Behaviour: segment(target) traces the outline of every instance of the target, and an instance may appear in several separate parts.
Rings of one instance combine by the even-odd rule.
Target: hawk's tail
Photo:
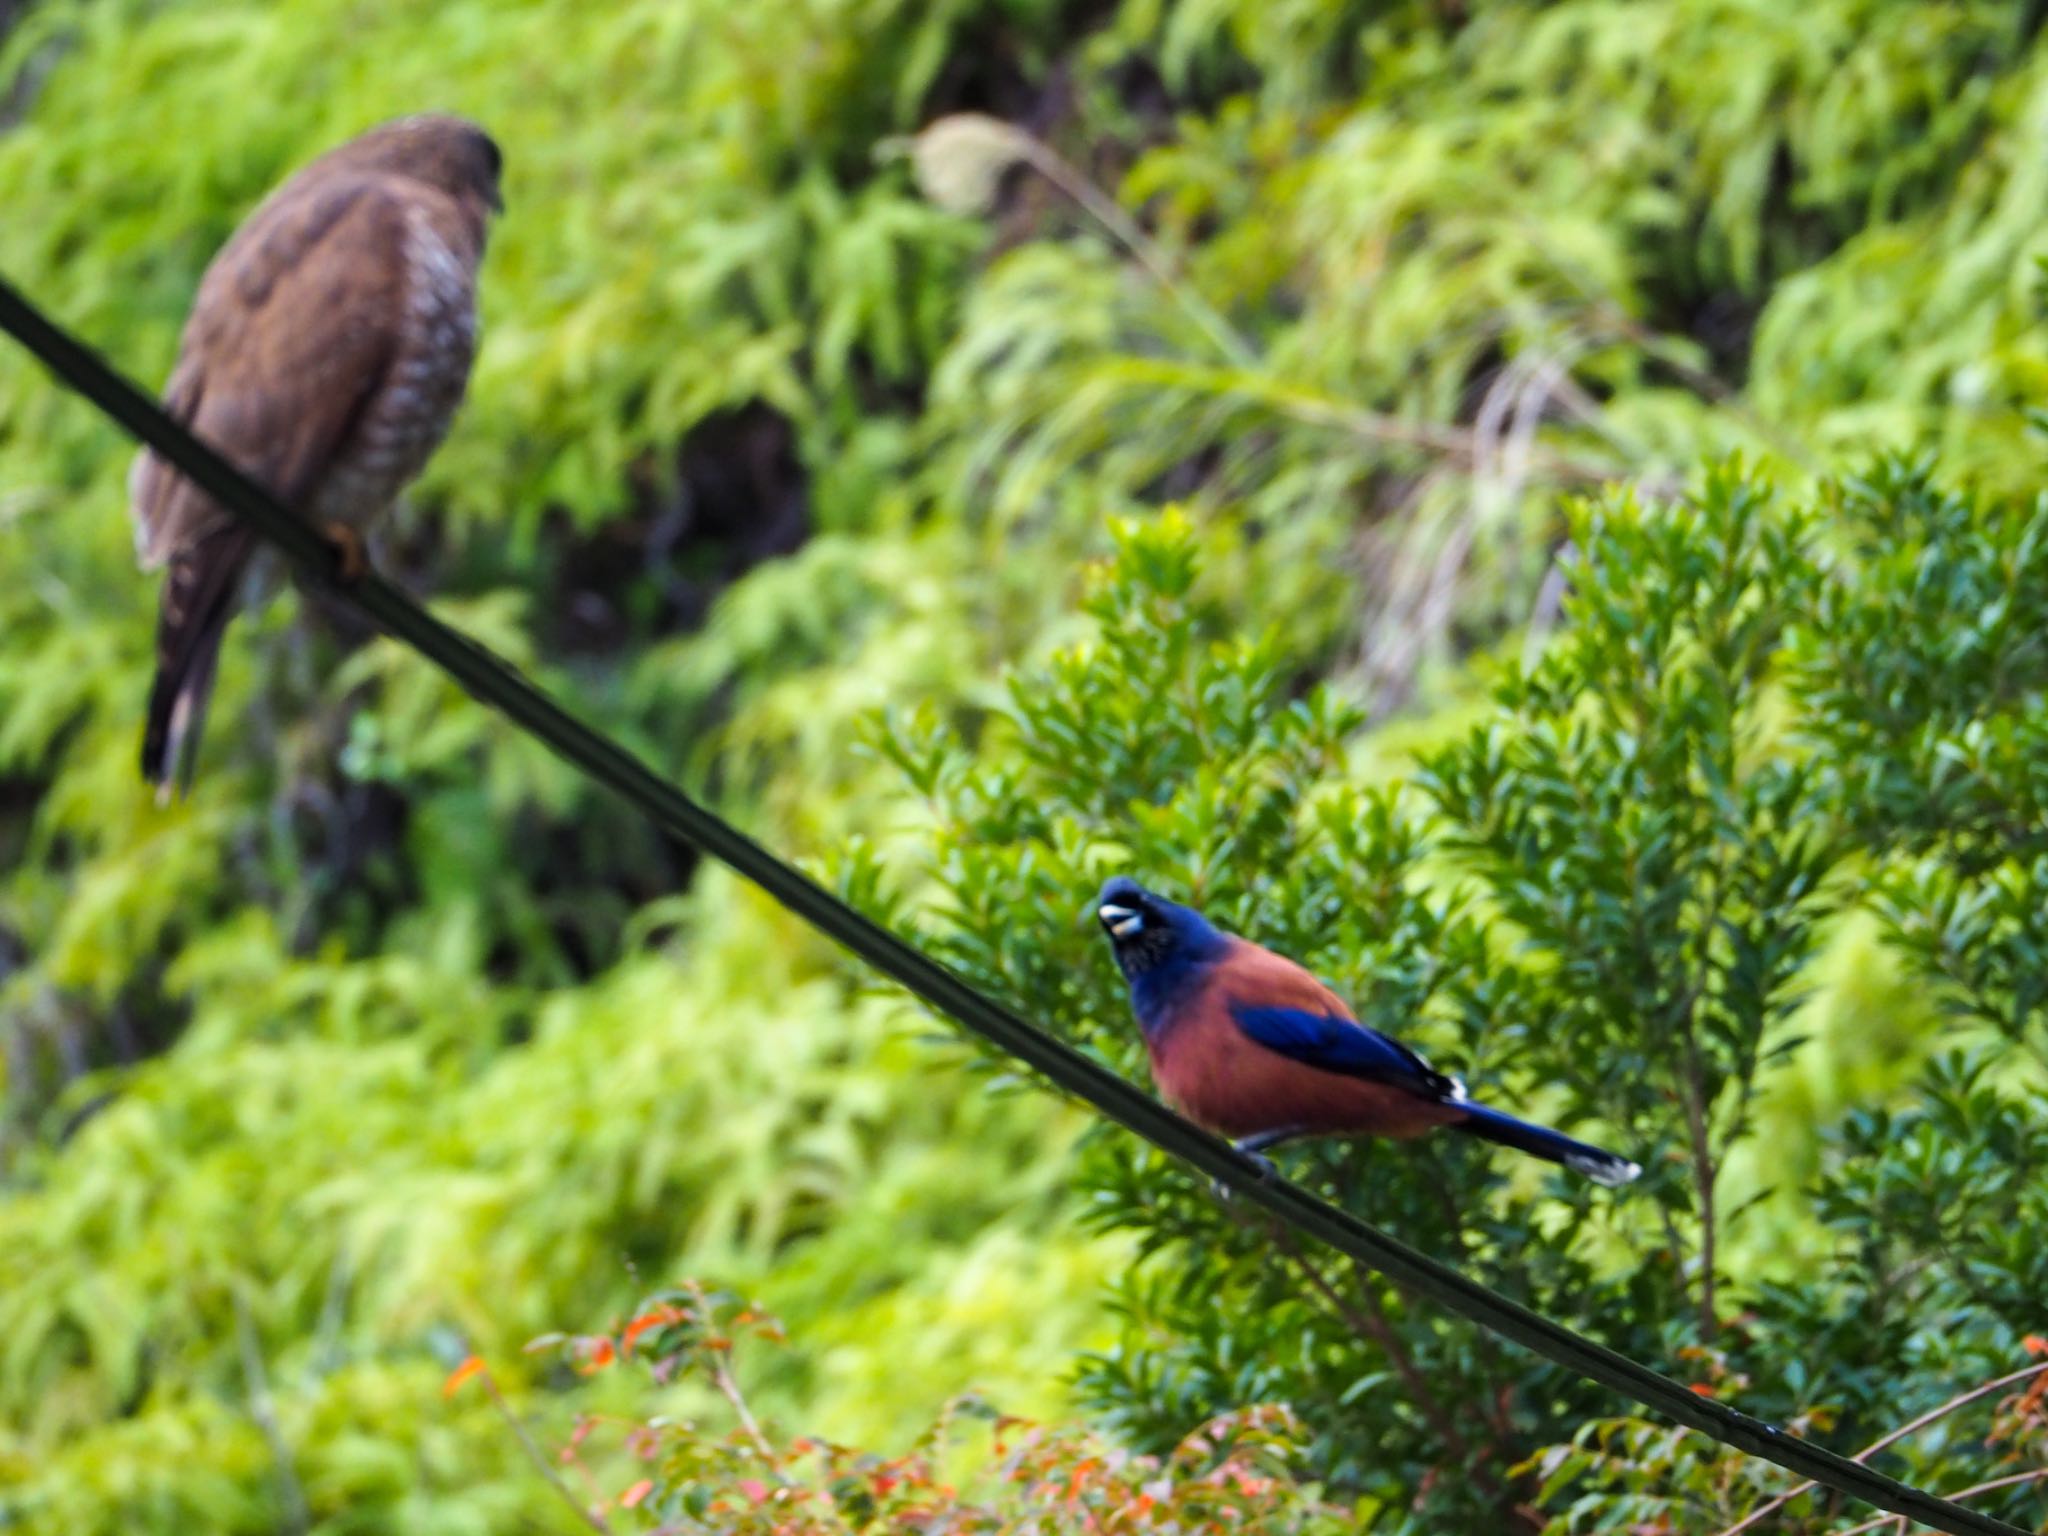
[[[173,559],[163,588],[156,645],[157,667],[149,700],[141,760],[143,776],[157,787],[159,803],[188,790],[196,764],[198,744],[213,686],[220,645],[250,553],[250,533],[238,526],[227,526],[209,534]]]

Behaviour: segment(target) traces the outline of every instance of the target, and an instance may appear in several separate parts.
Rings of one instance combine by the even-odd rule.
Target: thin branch
[[[744,1431],[762,1456],[770,1461],[774,1460],[774,1453],[749,1408],[735,1379],[728,1368],[723,1353],[713,1352],[712,1376],[716,1387],[731,1405]]]
[[[1405,1385],[1412,1400],[1450,1454],[1467,1467],[1471,1479],[1492,1497],[1506,1502],[1508,1491],[1473,1453],[1471,1447],[1387,1317],[1366,1276],[1361,1275],[1359,1293],[1367,1311],[1351,1305],[1324,1274],[1300,1250],[1288,1232],[1277,1232],[1275,1240],[1345,1325],[1377,1344]],[[1496,1441],[1489,1448],[1504,1461],[1503,1447]]]
[[[1668,1205],[1658,1201],[1657,1214],[1664,1229],[1673,1267],[1673,1276],[1680,1293],[1688,1305],[1693,1304],[1693,1287],[1685,1272],[1686,1249],[1684,1239],[1678,1230],[1674,1216]]]
[[[1153,281],[1189,315],[1224,355],[1239,367],[1257,367],[1257,351],[1207,301],[1176,277],[1159,246],[1117,203],[1037,136],[1020,134],[1020,149],[1027,163],[1109,230],[1141,264]]]
[[[1525,671],[1533,671],[1546,643],[1560,616],[1569,581],[1564,561],[1575,553],[1575,548],[1568,540],[1548,562],[1526,623],[1520,663]]]
[[[1701,1232],[1701,1288],[1699,1300],[1703,1341],[1710,1341],[1718,1331],[1716,1296],[1717,1237],[1716,1191],[1718,1171],[1713,1157],[1711,1111],[1707,1096],[1705,1063],[1699,1045],[1696,1016],[1700,1001],[1706,996],[1713,967],[1713,945],[1731,878],[1718,859],[1713,870],[1712,894],[1699,927],[1699,968],[1682,998],[1674,1005],[1673,1018],[1685,1051],[1685,1071],[1681,1089],[1691,1147],[1691,1171],[1700,1208]],[[1638,948],[1648,962],[1648,945],[1638,910],[1632,919]]]
[[[709,1361],[709,1374],[716,1388],[732,1407],[743,1430],[764,1459],[773,1462],[775,1454],[750,1409],[738,1384],[729,1367],[729,1350],[716,1347],[707,1341],[703,1346],[703,1357]],[[708,1330],[714,1309],[710,1298],[701,1284],[691,1279],[686,1286],[694,1300],[697,1317]]]
[[[1476,468],[1487,452],[1473,431],[1455,426],[1408,420],[1368,410],[1300,386],[1262,380],[1255,384],[1226,377],[1215,381],[1219,392],[1249,399],[1303,424],[1325,426],[1369,441],[1435,451],[1457,458]],[[1602,485],[1624,477],[1615,468],[1567,459],[1547,449],[1537,449],[1529,455],[1530,466],[1558,479]]]
[[[276,1468],[279,1493],[285,1508],[285,1530],[303,1534],[310,1528],[310,1515],[287,1441],[277,1416],[262,1357],[260,1344],[242,1284],[232,1287],[237,1337],[248,1391],[250,1412],[270,1449]]]
[[[1439,1431],[1448,1447],[1463,1457],[1462,1440],[1447,1412],[1428,1387],[1427,1380],[1388,1319],[1374,1283],[1379,1277],[1354,1260],[1353,1265],[1359,1293],[1368,1312],[1363,1318],[1370,1336],[1378,1343],[1413,1392],[1428,1393],[1425,1406],[1432,1411],[1432,1422],[1442,1421]],[[1484,1491],[1505,1503],[1533,1530],[1542,1524],[1523,1504],[1513,1501],[1511,1494],[1478,1458],[1469,1463],[1469,1477]],[[1512,1465],[1514,1458],[1501,1439],[1489,1436],[1488,1449],[1503,1463]]]
[[[1429,564],[1428,572],[1387,578],[1381,584],[1388,591],[1373,625],[1374,657],[1371,674],[1382,688],[1406,684],[1425,649],[1439,639],[1451,622],[1453,602],[1472,547],[1481,531],[1495,532],[1524,493],[1537,452],[1535,436],[1549,400],[1570,383],[1568,367],[1577,349],[1516,358],[1485,393],[1471,429],[1473,492],[1440,541],[1433,561],[1426,561],[1419,543],[1428,529],[1411,529],[1407,542],[1415,547],[1413,560],[1402,560],[1402,566]]]
[[[1955,1411],[2012,1386],[2048,1372],[2048,1360],[2021,1369],[1966,1391],[1873,1442],[1850,1459],[1865,1464],[1873,1456]],[[1717,1536],[1739,1536],[1794,1500],[1819,1486],[1814,1482],[1806,1481],[1763,1505],[1736,1523],[1720,1532]]]
[[[2048,1479],[2048,1466],[2002,1477],[1977,1484],[1945,1496],[1953,1500],[1966,1499],[1980,1494]],[[1863,1536],[1888,1524],[1895,1524],[1902,1536],[1908,1523],[1904,1515],[1886,1514],[1843,1531],[1839,1536]]]
[[[575,1511],[580,1520],[602,1536],[612,1536],[609,1524],[595,1508],[585,1505],[561,1477],[511,1408],[496,1383],[494,1373],[486,1366],[479,1374],[479,1378],[495,1409],[513,1433],[529,1461],[566,1504]]]
[[[343,1359],[341,1339],[346,1319],[347,1294],[352,1278],[348,1252],[344,1249],[337,1254],[330,1268],[312,1350],[313,1368],[316,1374],[324,1376],[338,1369]]]
[[[1472,1450],[1436,1395],[1426,1375],[1415,1364],[1372,1296],[1366,1296],[1373,1309],[1369,1314],[1355,1308],[1293,1242],[1290,1235],[1280,1236],[1279,1243],[1300,1271],[1341,1320],[1355,1332],[1377,1344],[1408,1388],[1411,1398],[1456,1460],[1467,1463],[1472,1461]]]
[[[1245,402],[1302,425],[1323,428],[1372,442],[1445,456],[1470,469],[1482,467],[1488,450],[1471,429],[1449,424],[1403,418],[1367,409],[1335,396],[1252,369],[1219,366],[1184,358],[1117,354],[1116,367],[1127,381]],[[1539,445],[1529,455],[1529,469],[1557,481],[1599,487],[1630,478],[1628,471],[1612,465],[1567,457]],[[1674,478],[1661,476],[1635,476],[1646,495],[1673,495],[1680,486]]]
[[[1681,1026],[1686,1055],[1686,1070],[1682,1095],[1692,1150],[1691,1169],[1700,1206],[1701,1232],[1701,1261],[1700,1317],[1703,1340],[1711,1340],[1717,1332],[1716,1292],[1717,1230],[1715,1195],[1717,1176],[1709,1136],[1705,1102],[1705,1072],[1692,1019],[1692,1011],[1689,1005]]]
[[[1526,218],[1518,221],[1523,235],[1586,301],[1583,318],[1614,333],[1663,364],[1699,396],[1738,418],[1807,472],[1815,472],[1819,464],[1805,444],[1755,409],[1744,397],[1740,388],[1685,359],[1677,339],[1664,336],[1630,316],[1595,279],[1589,277],[1581,263],[1551,244],[1538,221]]]
[[[1503,1366],[1497,1339],[1482,1329],[1475,1338],[1475,1348],[1486,1385],[1486,1412],[1492,1427],[1496,1447],[1506,1447],[1513,1437],[1513,1428],[1509,1415],[1512,1388],[1501,1386]],[[1439,1177],[1428,1181],[1444,1217],[1462,1267],[1472,1268],[1474,1256],[1463,1212],[1458,1207],[1449,1178]]]
[[[1735,416],[1787,458],[1809,473],[1818,472],[1821,463],[1805,444],[1751,406],[1737,387],[1686,360],[1674,341],[1641,324],[1605,298],[1596,299],[1589,315],[1596,324],[1604,325],[1664,365],[1697,394]]]
[[[1111,196],[1040,138],[1012,124],[980,119],[999,144],[998,155],[1007,164],[1027,164],[1096,221],[1132,256],[1159,290],[1184,311],[1232,367],[1235,386],[1209,392],[1253,399],[1303,424],[1330,427],[1372,441],[1450,455],[1477,469],[1486,453],[1472,433],[1455,427],[1403,420],[1274,379],[1256,345],[1178,274],[1166,250]],[[1523,444],[1520,474],[1533,470],[1558,481],[1603,485],[1626,477],[1613,467],[1580,462],[1535,444]],[[1597,432],[1627,454],[1592,399],[1567,376],[1544,384],[1543,393],[1570,393],[1572,408]],[[1640,479],[1647,494],[1675,495],[1679,484],[1668,475]],[[916,140],[890,140],[883,148],[917,155]],[[1258,384],[1247,388],[1244,376],[1255,376]],[[990,146],[983,144],[976,153],[986,156]]]

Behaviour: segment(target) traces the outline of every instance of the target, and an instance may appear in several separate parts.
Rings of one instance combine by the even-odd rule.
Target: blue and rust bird
[[[1220,930],[1191,908],[1173,903],[1121,875],[1106,882],[1094,907],[1127,981],[1158,1089],[1182,1112],[1252,1155],[1298,1137],[1360,1135],[1408,1139],[1445,1126],[1564,1166],[1605,1186],[1625,1185],[1641,1172],[1635,1162],[1471,1101],[1459,1081],[1435,1070],[1414,1050],[1356,1020],[1341,998],[1303,967],[1265,948]]]

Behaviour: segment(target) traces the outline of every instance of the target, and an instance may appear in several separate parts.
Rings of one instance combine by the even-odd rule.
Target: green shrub
[[[1926,918],[1922,891],[1884,875],[1893,857],[1926,859],[1926,825],[1867,798],[1870,775],[1925,807],[1930,765],[1956,762],[1943,730],[2022,741],[2040,726],[2035,627],[1975,602],[1980,589],[2048,591],[2048,554],[2029,515],[1946,496],[1916,472],[1890,467],[1820,511],[1733,470],[1710,474],[1694,497],[1649,510],[1615,497],[1575,511],[1570,587],[1557,636],[1533,666],[1507,668],[1486,719],[1425,755],[1412,784],[1365,788],[1344,763],[1354,718],[1319,687],[1299,688],[1275,646],[1221,637],[1205,588],[1234,580],[1233,553],[1179,520],[1127,525],[1089,600],[1094,636],[1012,681],[1008,700],[968,740],[899,720],[880,743],[934,810],[921,923],[952,963],[1127,1071],[1143,1071],[1120,980],[1077,907],[1107,872],[1127,869],[1326,975],[1370,1023],[1411,1041],[1486,1097],[1616,1146],[1645,1163],[1642,1180],[1619,1195],[1450,1135],[1415,1144],[1321,1144],[1282,1156],[1290,1175],[1524,1303],[1623,1351],[1681,1370],[1758,1414],[1865,1438],[2010,1365],[2047,1276],[2035,1251],[2043,1100],[2009,1081],[2039,1044],[2039,1009],[1978,999],[1964,1012],[2013,1027],[1933,1066],[1905,1111],[1859,1110],[1834,1131],[1809,1198],[1836,1260],[1788,1283],[1758,1280],[1729,1166],[1755,1138],[1757,1092],[1803,1045],[1794,1028],[1829,920],[1868,895],[1901,938]],[[1081,1167],[1089,1220],[1134,1238],[1140,1258],[1115,1288],[1120,1342],[1083,1368],[1082,1390],[1123,1432],[1156,1449],[1206,1414],[1286,1402],[1311,1426],[1316,1474],[1425,1529],[1502,1528],[1526,1499],[1559,1499],[1565,1528],[1633,1529],[1631,1501],[1568,1505],[1600,1463],[1536,1454],[1612,1399],[1233,1211],[1126,1137],[1091,1136]],[[1953,806],[1940,876],[1979,891],[2034,865],[2027,843],[2004,847],[2001,874],[1974,873],[1988,801],[2010,812],[2025,794],[2023,749]],[[1869,737],[1912,693],[1860,686],[1875,669],[1920,677],[1941,701],[1890,761]],[[2003,1446],[1978,1439],[1901,1449],[1945,1487],[1999,1466]],[[1914,627],[1896,610],[1951,601],[1983,626],[1986,653],[1960,677],[1941,671],[1965,645],[1947,611]],[[2039,905],[2006,904],[1987,923],[2010,936],[2013,964],[2039,941]],[[1828,551],[1862,527],[1894,530],[1869,567]],[[1972,949],[1907,947],[1906,964],[1930,975]],[[1767,1480],[1733,1479],[1722,1506],[1733,1517]]]

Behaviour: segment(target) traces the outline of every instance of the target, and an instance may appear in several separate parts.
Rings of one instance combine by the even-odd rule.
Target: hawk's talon
[[[368,575],[369,567],[363,536],[355,527],[336,521],[321,524],[322,531],[334,549],[335,561],[331,576],[337,585],[354,585]]]

